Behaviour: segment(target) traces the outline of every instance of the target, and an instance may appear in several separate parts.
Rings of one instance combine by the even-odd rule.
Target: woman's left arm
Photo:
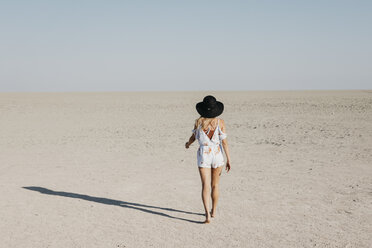
[[[195,134],[191,134],[193,135],[190,137],[188,142],[186,142],[185,146],[187,150],[191,144],[195,141]]]
[[[188,143],[187,141],[185,145],[186,149],[188,149],[191,144],[195,141],[195,133],[193,133],[189,139]],[[194,126],[194,131],[196,128],[196,123]]]

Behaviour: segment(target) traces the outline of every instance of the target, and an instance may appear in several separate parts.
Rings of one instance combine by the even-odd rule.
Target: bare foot
[[[215,216],[215,214],[213,210],[210,212],[211,217],[214,218]]]
[[[206,221],[205,219],[204,224],[206,224],[210,223],[210,214],[208,213],[206,213]]]

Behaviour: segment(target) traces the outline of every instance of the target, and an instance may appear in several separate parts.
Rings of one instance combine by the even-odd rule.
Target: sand
[[[0,247],[228,247],[372,247],[372,90],[356,91],[169,92],[126,93],[122,92],[90,93],[0,93]],[[220,116],[226,121],[232,168],[229,173],[222,172],[220,184],[220,198],[216,216],[210,224],[203,224],[204,214],[201,198],[201,182],[196,163],[196,142],[187,151],[183,146],[190,136],[194,121],[198,117],[194,107],[207,93],[211,93],[225,103],[225,112]]]

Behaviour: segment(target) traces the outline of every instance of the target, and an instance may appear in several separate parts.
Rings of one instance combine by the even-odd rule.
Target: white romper
[[[197,128],[192,130],[195,135],[195,137],[198,141],[200,146],[197,152],[197,163],[198,167],[211,168],[216,168],[224,165],[224,158],[222,152],[222,140],[226,138],[227,134],[223,133],[219,125],[219,120],[218,118],[217,126],[215,130],[211,139],[207,135],[202,129],[201,123]],[[211,132],[209,128],[208,133]]]

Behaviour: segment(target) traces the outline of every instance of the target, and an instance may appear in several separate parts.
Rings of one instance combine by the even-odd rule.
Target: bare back
[[[219,122],[221,130],[224,132],[225,132],[225,127],[224,122],[222,119],[214,118],[209,118],[199,117],[195,122],[195,127],[194,125],[195,130],[200,124],[202,128],[205,132],[208,132],[209,130],[214,131],[216,128],[218,124],[218,120],[220,120]]]

